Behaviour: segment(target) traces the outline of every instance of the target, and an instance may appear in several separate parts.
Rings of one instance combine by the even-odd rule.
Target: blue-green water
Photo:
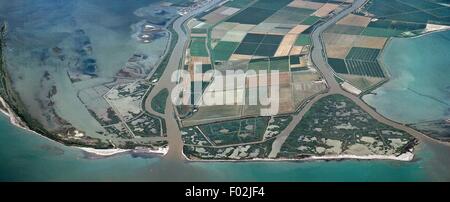
[[[378,110],[377,111],[389,118],[398,121],[406,123],[413,123],[450,118],[450,31],[444,31],[430,34],[416,38],[397,38],[393,39],[385,50],[382,58],[392,76],[390,81],[374,91],[377,95],[367,95],[363,99]]]
[[[417,160],[410,162],[382,161],[359,161],[303,162],[299,163],[289,162],[279,162],[201,163],[175,162],[157,157],[153,158],[135,158],[130,155],[121,155],[103,159],[92,160],[84,158],[84,154],[77,149],[64,146],[10,125],[6,117],[1,116],[0,121],[0,181],[409,181],[450,180],[448,169],[450,168],[447,156],[440,156],[443,151],[424,144],[417,156]]]

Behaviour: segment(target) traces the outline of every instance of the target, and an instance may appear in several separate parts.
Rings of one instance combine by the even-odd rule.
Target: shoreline
[[[303,159],[261,159],[237,160],[197,160],[200,161],[229,161],[227,162],[236,161],[240,162],[251,161],[296,161],[319,160],[338,160],[347,159],[370,160],[388,160],[411,161],[409,160],[401,160],[404,159],[413,159],[414,155],[411,152],[411,157],[403,156],[404,154],[397,156],[371,155],[366,156],[346,155],[326,156],[310,157]],[[148,150],[130,149],[97,149],[85,147],[75,147],[87,153],[104,157],[115,156],[113,155],[123,154],[131,152],[146,153],[145,151],[148,151],[148,154],[167,154],[168,148],[161,148],[157,150],[153,150],[146,148]],[[11,123],[18,127],[35,133],[43,137],[43,135],[31,130],[25,126],[21,125],[20,117],[18,121],[17,118],[19,117],[14,118],[15,116],[13,112],[10,114],[2,110],[2,112],[9,116]],[[189,161],[198,161],[196,160],[191,160],[182,152],[184,157]],[[56,142],[58,142],[51,139],[46,137],[46,138]],[[6,104],[5,107],[9,108]],[[65,146],[65,144],[59,143]],[[405,155],[409,153],[408,151]]]
[[[69,146],[54,140],[43,135],[37,132],[32,130],[18,117],[14,113],[9,106],[5,101],[3,97],[0,96],[0,104],[8,110],[6,111],[0,108],[1,113],[8,117],[9,121],[13,126],[39,136],[44,138],[52,142],[62,145],[66,147],[75,148],[94,156],[104,158],[111,157],[116,155],[129,153],[134,152],[134,153],[151,154],[159,155],[164,156],[168,153],[168,147],[162,148],[157,149],[159,150],[153,150],[149,148],[139,147],[132,149],[122,149],[118,148],[108,149],[98,149],[86,147],[73,146]]]
[[[243,162],[271,162],[269,161],[276,162],[311,162],[323,160],[324,161],[330,161],[353,160],[365,160],[369,161],[376,160],[388,160],[404,162],[410,162],[414,160],[414,154],[411,150],[398,156],[390,155],[371,155],[361,156],[346,154],[340,155],[318,156],[313,156],[301,159],[280,158],[276,159],[264,158],[260,158],[240,160],[204,160],[198,159],[194,160],[187,157],[183,154],[186,158],[186,161],[194,163],[199,162],[197,163],[212,162],[232,162],[236,163]]]
[[[165,156],[168,152],[168,147],[162,148],[155,150],[149,148],[145,148],[141,147],[133,149],[122,149],[118,148],[114,149],[97,149],[86,147],[73,147],[79,149],[88,154],[91,155],[98,157],[109,157],[122,154],[129,154],[133,153],[142,154],[151,154]]]
[[[312,156],[305,158],[300,159],[278,158],[259,158],[238,160],[226,159],[208,160],[210,159],[192,159],[187,156],[182,149],[182,155],[186,160],[188,162],[193,163],[200,162],[198,163],[207,162],[232,162],[236,163],[243,162],[271,162],[269,161],[276,162],[310,162],[323,160],[326,161],[330,161],[353,160],[366,160],[370,161],[375,160],[388,160],[404,162],[409,162],[413,161],[415,156],[414,149],[409,149],[409,151],[401,154],[397,156],[393,155],[371,155],[359,156],[355,155],[347,154],[338,155]]]
[[[372,155],[360,156],[347,154],[341,155],[319,156],[313,156],[301,159],[297,159],[281,158],[277,159],[261,158],[238,160],[225,160],[227,159],[219,160],[221,159],[216,160],[196,159],[194,160],[190,158],[182,151],[182,155],[185,157],[186,161],[194,163],[197,162],[267,162],[271,161],[276,162],[299,162],[301,161],[308,162],[306,161],[331,160],[337,161],[342,160],[391,160],[407,162],[413,160],[415,155],[411,149],[410,151],[402,154],[398,156],[388,155]],[[86,147],[72,146],[68,146],[51,139],[31,130],[28,128],[19,124],[16,117],[7,112],[2,109],[0,109],[1,112],[9,118],[11,124],[15,125],[14,126],[45,138],[53,142],[60,144],[64,146],[75,148],[95,157],[102,158],[106,158],[111,157],[116,155],[137,153],[144,154],[150,154],[161,155],[163,158],[168,153],[169,149],[168,147],[160,148],[153,150],[149,148],[140,147],[133,149],[122,149],[118,148],[110,149],[97,149]],[[9,106],[5,105],[4,99],[0,95],[0,102],[9,110],[10,110]]]

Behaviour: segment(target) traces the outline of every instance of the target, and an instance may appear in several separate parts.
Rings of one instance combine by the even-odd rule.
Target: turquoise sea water
[[[377,94],[364,96],[364,100],[372,106],[376,108],[380,113],[391,119],[405,123],[413,123],[450,118],[450,31],[444,31],[430,34],[416,38],[397,38],[393,39],[383,53],[382,60],[388,68],[391,75],[391,80],[373,92]]]
[[[1,116],[0,121],[0,181],[407,181],[450,180],[448,169],[450,164],[445,156],[438,156],[443,153],[430,146],[423,145],[414,162],[379,161],[333,161],[327,162],[323,161],[309,162],[256,162],[224,163],[214,162],[202,163],[174,162],[160,157],[150,158],[133,157],[129,155],[120,155],[104,159],[95,160],[84,158],[84,154],[80,150],[62,145],[15,127],[10,124],[5,116]]]

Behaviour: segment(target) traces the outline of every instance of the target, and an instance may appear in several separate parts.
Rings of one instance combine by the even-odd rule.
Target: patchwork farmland
[[[351,14],[343,18],[327,30],[322,36],[324,41],[329,64],[339,78],[363,92],[371,89],[387,79],[388,75],[387,71],[379,61],[378,59],[389,38],[394,37],[410,37],[425,33],[442,29],[447,29],[450,22],[450,11],[447,6],[442,5],[430,0],[369,0],[363,7]]]
[[[188,23],[188,28],[191,38],[184,60],[184,68],[190,72],[191,76],[198,74],[204,75],[208,74],[206,70],[198,71],[198,67],[203,67],[207,64],[208,69],[223,72],[230,70],[254,71],[256,75],[246,79],[245,84],[236,86],[231,90],[220,90],[223,96],[218,99],[226,99],[228,95],[234,95],[231,105],[221,105],[209,106],[201,104],[202,99],[183,98],[194,100],[191,106],[179,107],[179,112],[183,115],[181,120],[182,126],[186,128],[184,142],[194,144],[184,149],[194,156],[209,156],[217,152],[213,147],[224,147],[228,146],[235,151],[240,148],[229,145],[244,144],[252,145],[260,151],[266,150],[258,147],[268,146],[262,136],[265,132],[275,129],[268,127],[270,120],[277,120],[277,116],[284,116],[297,112],[309,99],[326,90],[326,82],[308,59],[312,43],[310,35],[315,25],[323,21],[335,12],[338,12],[353,2],[348,0],[337,1],[317,0],[230,0],[216,8],[199,15]],[[277,70],[280,82],[276,85],[279,95],[279,110],[276,116],[271,115],[261,116],[262,109],[267,107],[258,102],[255,106],[247,103],[251,96],[249,92],[253,92],[262,86],[270,87],[274,85],[271,81],[261,82],[260,78],[264,71]],[[216,92],[214,86],[221,84],[222,80],[213,76],[204,85],[201,92],[189,90],[192,95],[208,96]],[[256,132],[246,131],[252,127],[258,127]],[[257,85],[251,83],[252,78],[260,81]],[[197,153],[198,146],[207,146],[209,149],[201,148]],[[257,120],[255,125],[249,125],[249,121]],[[248,125],[247,129],[239,125]],[[219,158],[230,158],[226,155]],[[279,133],[273,131],[269,134]],[[271,126],[277,128],[280,126]]]

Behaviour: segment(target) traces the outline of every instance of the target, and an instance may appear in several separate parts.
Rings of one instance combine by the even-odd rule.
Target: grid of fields
[[[349,74],[365,76],[372,77],[380,77],[380,78],[384,77],[384,74],[379,64],[380,63],[374,62],[363,61],[351,60],[347,60],[345,61]]]
[[[282,0],[278,1],[266,0],[257,0],[253,1],[230,1],[224,5],[241,9],[233,15],[214,25],[211,31],[211,35],[213,43],[213,61],[244,60],[261,57],[288,56],[293,50],[294,54],[299,54],[303,47],[311,45],[309,35],[314,25],[340,5],[343,2],[337,1],[331,3],[327,1],[293,0]],[[223,10],[223,7],[216,10]]]
[[[197,61],[207,65],[207,69],[213,69],[222,72],[229,70],[254,70],[258,73],[262,70],[278,70],[280,78],[279,93],[281,98],[279,114],[285,114],[294,112],[306,98],[310,97],[325,89],[326,85],[320,81],[320,76],[309,63],[309,52],[311,44],[310,34],[316,24],[326,17],[336,9],[349,4],[342,1],[291,0],[232,0],[217,8],[201,14],[189,22],[189,27],[192,39],[188,56],[185,61],[185,65],[192,74],[204,74],[205,70],[200,72],[190,63]],[[238,106],[217,106],[211,107],[201,105],[200,100],[191,98],[196,104],[196,110],[189,116],[182,120],[184,126],[196,126],[209,123],[226,121],[241,117],[261,116],[262,105],[252,106],[248,105]],[[245,87],[236,87],[238,99],[245,99],[250,96],[248,91],[255,89],[260,85],[272,85],[271,80],[266,80],[261,83],[253,84],[246,83]],[[214,84],[215,78],[207,83],[208,87],[196,90],[189,89],[192,95],[206,95]],[[231,92],[223,91],[224,99]],[[257,74],[258,79],[261,74]]]
[[[239,43],[226,41],[220,41],[214,48],[212,53],[213,55],[214,60],[226,61],[230,58],[233,53],[237,48],[239,45]]]
[[[421,24],[432,23],[439,24],[450,25],[450,8],[447,6],[439,4],[439,1],[425,0],[373,0],[366,6],[366,10],[380,18],[385,18],[389,20],[399,21],[413,23],[423,23]]]
[[[372,86],[382,81],[386,74],[377,59],[385,45],[390,37],[408,37],[417,35],[440,27],[444,27],[450,23],[450,8],[436,1],[430,0],[370,0],[364,7],[338,21],[337,23],[328,29],[324,35],[324,42],[329,64],[336,73],[341,77],[352,84],[361,89],[368,89]]]
[[[364,48],[358,47],[352,47],[345,59],[332,58],[328,58],[328,62],[333,69],[336,73],[356,75],[362,76],[383,78],[385,76],[382,69],[377,60],[380,53],[379,49]]]
[[[352,60],[371,61],[376,61],[377,58],[380,52],[380,50],[379,49],[363,48],[357,47],[353,47],[348,54],[346,58],[346,60]]]
[[[276,35],[272,35],[256,34],[249,33],[245,37],[237,49],[235,50],[234,54],[247,55],[253,55],[270,57],[274,55],[277,50],[279,45],[281,42],[283,38],[283,36]]]

